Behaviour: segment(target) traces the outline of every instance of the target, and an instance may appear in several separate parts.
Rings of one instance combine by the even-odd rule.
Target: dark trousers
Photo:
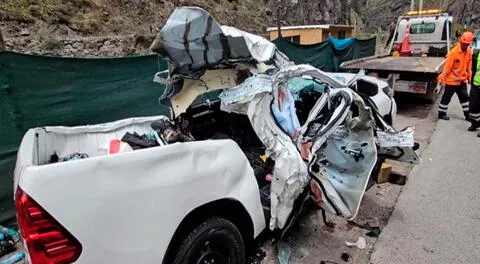
[[[469,102],[470,120],[473,122],[480,123],[480,86],[471,85],[470,96],[470,104]]]
[[[439,107],[439,116],[445,116],[447,115],[448,105],[450,103],[452,96],[456,93],[458,97],[460,102],[466,119],[469,119],[469,98],[466,83],[461,83],[463,84],[457,86],[447,85],[445,86],[445,90],[442,96],[441,101]]]

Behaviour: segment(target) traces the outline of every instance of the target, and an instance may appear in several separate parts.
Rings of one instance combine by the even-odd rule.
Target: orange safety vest
[[[461,49],[461,45],[459,44],[455,47],[448,53],[446,61],[444,65],[442,73],[438,77],[438,82],[447,85],[459,85],[463,82],[471,80],[472,76],[472,58],[473,54],[471,48],[468,48],[464,53]]]

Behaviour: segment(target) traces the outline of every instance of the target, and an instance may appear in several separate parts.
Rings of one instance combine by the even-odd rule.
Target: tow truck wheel
[[[174,264],[241,264],[245,263],[245,246],[240,232],[234,224],[223,218],[211,218],[198,226],[184,239],[176,254]]]

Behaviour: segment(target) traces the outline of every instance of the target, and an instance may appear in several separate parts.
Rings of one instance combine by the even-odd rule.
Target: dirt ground
[[[375,244],[378,233],[372,237],[366,235],[371,231],[380,231],[386,225],[395,205],[398,196],[402,190],[402,186],[396,184],[387,183],[375,185],[367,191],[363,199],[358,216],[351,223],[342,218],[330,215],[326,215],[328,220],[335,223],[335,228],[329,228],[323,224],[321,211],[311,212],[298,223],[287,236],[285,242],[291,249],[291,255],[289,263],[321,264],[350,263],[362,264],[369,263],[370,255]],[[398,130],[408,126],[415,126],[415,140],[421,144],[420,152],[427,146],[435,128],[436,120],[436,104],[427,103],[414,96],[398,94],[396,98],[398,106],[398,113],[395,126]],[[267,240],[261,248],[261,255],[266,255],[261,263],[270,264],[279,263],[275,246],[272,240]],[[366,249],[348,248],[344,245],[345,241],[355,242],[361,236],[366,239],[367,245]],[[393,167],[393,171],[398,174],[408,176],[412,166],[390,162]]]

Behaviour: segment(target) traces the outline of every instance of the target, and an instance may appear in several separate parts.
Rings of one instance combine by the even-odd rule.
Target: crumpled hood
[[[170,73],[192,78],[197,78],[202,74],[205,69],[215,68],[222,64],[228,64],[241,61],[252,61],[256,63],[266,62],[272,59],[276,49],[275,45],[264,38],[230,27],[225,26],[221,27],[218,23],[209,13],[202,9],[197,7],[182,7],[174,10],[164,26],[161,30],[151,46],[151,50],[157,53],[170,62],[172,67]]]
[[[240,64],[244,65],[252,71],[262,71],[266,69],[266,63],[277,66],[291,64],[288,58],[276,48],[275,44],[262,37],[228,26],[220,26],[208,12],[198,7],[183,7],[175,9],[151,46],[151,50],[157,53],[164,59],[169,62],[169,69],[165,71],[156,73],[153,81],[167,86],[160,99],[160,103],[171,104],[171,99],[178,95],[181,91],[187,89],[185,82],[190,82],[202,79],[207,71],[222,68],[234,68]],[[184,102],[188,105],[193,102]]]
[[[224,49],[222,45],[222,41],[223,33],[218,23],[203,10],[199,8],[190,7],[188,8],[179,8],[175,9],[155,39],[150,48],[164,58],[170,62],[173,67],[173,71],[186,75],[190,75],[200,70],[207,65],[219,63],[223,58]]]

